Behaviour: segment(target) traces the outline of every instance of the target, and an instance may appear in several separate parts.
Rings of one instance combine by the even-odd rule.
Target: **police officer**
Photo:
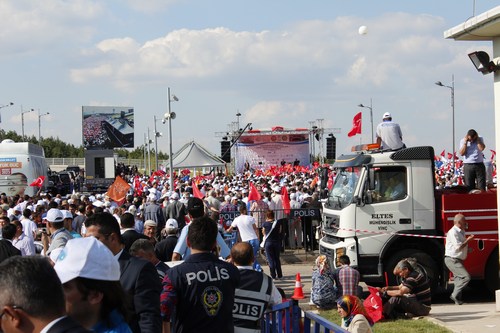
[[[240,278],[238,270],[234,265],[218,259],[212,252],[216,245],[216,239],[218,231],[216,223],[206,216],[194,219],[188,228],[187,243],[191,250],[191,254],[183,263],[168,270],[163,281],[163,288],[161,296],[161,311],[163,319],[164,332],[170,332],[170,321],[172,313],[176,312],[173,319],[174,332],[180,332],[233,333],[234,329],[232,317],[235,289],[239,282]]]
[[[259,322],[268,305],[274,305],[282,302],[282,297],[270,277],[262,272],[253,270],[254,255],[252,247],[249,243],[243,242],[235,244],[231,250],[231,259],[238,268],[240,275],[240,283],[236,290],[233,311],[233,319],[235,327],[235,333],[258,333],[262,331],[259,328]]]

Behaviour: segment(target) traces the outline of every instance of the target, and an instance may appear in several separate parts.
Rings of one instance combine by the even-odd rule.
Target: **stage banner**
[[[293,141],[289,142],[279,141],[282,136],[276,135],[269,135],[268,137],[264,136],[258,137],[260,142],[237,142],[236,147],[235,159],[236,165],[236,172],[240,173],[245,171],[245,163],[252,170],[265,170],[272,166],[278,166],[284,163],[303,166],[309,165],[309,140]]]

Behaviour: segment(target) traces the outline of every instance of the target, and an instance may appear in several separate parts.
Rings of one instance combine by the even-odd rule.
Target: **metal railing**
[[[48,166],[64,169],[68,166],[72,166],[77,165],[84,169],[85,163],[85,158],[46,158],[46,162]],[[145,169],[147,166],[144,159],[131,159],[120,157],[117,158],[117,163],[121,163],[132,166],[134,165],[138,167],[138,169]],[[159,165],[167,165],[167,160],[158,160]],[[147,165],[147,159],[146,162]]]
[[[298,305],[298,301],[294,300],[290,300],[274,306],[268,311],[265,314],[261,324],[261,331],[265,333],[299,333],[301,332],[308,333],[312,332],[317,333],[321,332],[328,333],[332,332],[337,333],[346,333],[348,331],[316,314],[311,312],[304,312],[303,326],[301,322],[302,318],[302,311]]]
[[[328,333],[332,332],[337,333],[347,333],[348,331],[335,324],[316,314],[311,312],[304,312],[304,333],[308,333],[312,332],[317,333],[321,332]]]

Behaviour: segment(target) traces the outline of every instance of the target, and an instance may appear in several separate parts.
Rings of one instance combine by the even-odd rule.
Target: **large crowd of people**
[[[30,265],[47,279],[59,278],[53,282],[57,297],[63,296],[68,313],[55,304],[49,309],[51,321],[42,323],[46,326],[56,325],[67,313],[72,319],[64,323],[76,331],[117,332],[169,332],[172,327],[177,331],[196,330],[209,332],[258,331],[258,323],[263,311],[249,309],[256,301],[262,310],[283,300],[274,283],[283,277],[280,255],[285,248],[316,251],[321,217],[320,193],[332,185],[334,174],[325,172],[317,165],[307,168],[287,164],[264,171],[227,175],[221,172],[193,177],[183,171],[176,175],[173,189],[169,188],[168,174],[158,171],[146,176],[138,174],[136,168],[120,165],[116,170],[131,187],[125,199],[119,202],[113,200],[106,194],[75,193],[65,196],[40,193],[33,197],[0,195],[0,257],[1,273],[7,267]],[[334,273],[323,255],[315,263],[311,301],[316,306],[327,309],[337,308],[345,328],[361,326],[360,331],[370,332],[373,322],[360,301],[359,273],[350,266],[349,256],[340,257],[340,267]],[[379,290],[387,296],[384,308],[384,315],[396,317],[402,312],[425,316],[430,309],[430,303],[426,298],[414,304],[404,304],[405,296],[429,289],[410,261],[401,261],[393,272],[404,280],[401,285]],[[436,158],[437,187],[461,185],[462,164],[457,161],[454,176],[449,161]],[[5,300],[30,297],[29,291],[11,292],[6,289],[0,290],[0,305],[8,305],[5,314],[20,312],[16,302]],[[310,216],[294,217],[290,210],[318,210]],[[32,320],[40,313],[26,305],[27,320]],[[18,271],[29,281],[34,272]],[[486,177],[488,185],[494,184],[496,177]],[[269,275],[263,273],[264,259],[268,265]],[[164,263],[184,260],[182,265]],[[53,264],[56,274],[52,272],[46,263]],[[192,312],[201,315],[194,321]],[[266,259],[259,258],[262,251]]]

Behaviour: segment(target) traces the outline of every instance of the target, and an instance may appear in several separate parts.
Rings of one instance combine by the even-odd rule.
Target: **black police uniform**
[[[173,321],[173,326],[176,333],[190,332],[219,333],[230,333],[234,332],[232,316],[235,289],[239,282],[240,276],[237,268],[233,265],[218,259],[215,255],[208,253],[191,254],[185,262],[168,270],[164,282],[169,279],[171,285],[176,292],[177,304]]]
[[[236,290],[233,311],[233,317],[235,328],[235,332],[242,333],[255,333],[260,332],[260,320],[269,303],[271,298],[273,282],[271,278],[264,273],[248,269],[240,269],[240,283]]]

